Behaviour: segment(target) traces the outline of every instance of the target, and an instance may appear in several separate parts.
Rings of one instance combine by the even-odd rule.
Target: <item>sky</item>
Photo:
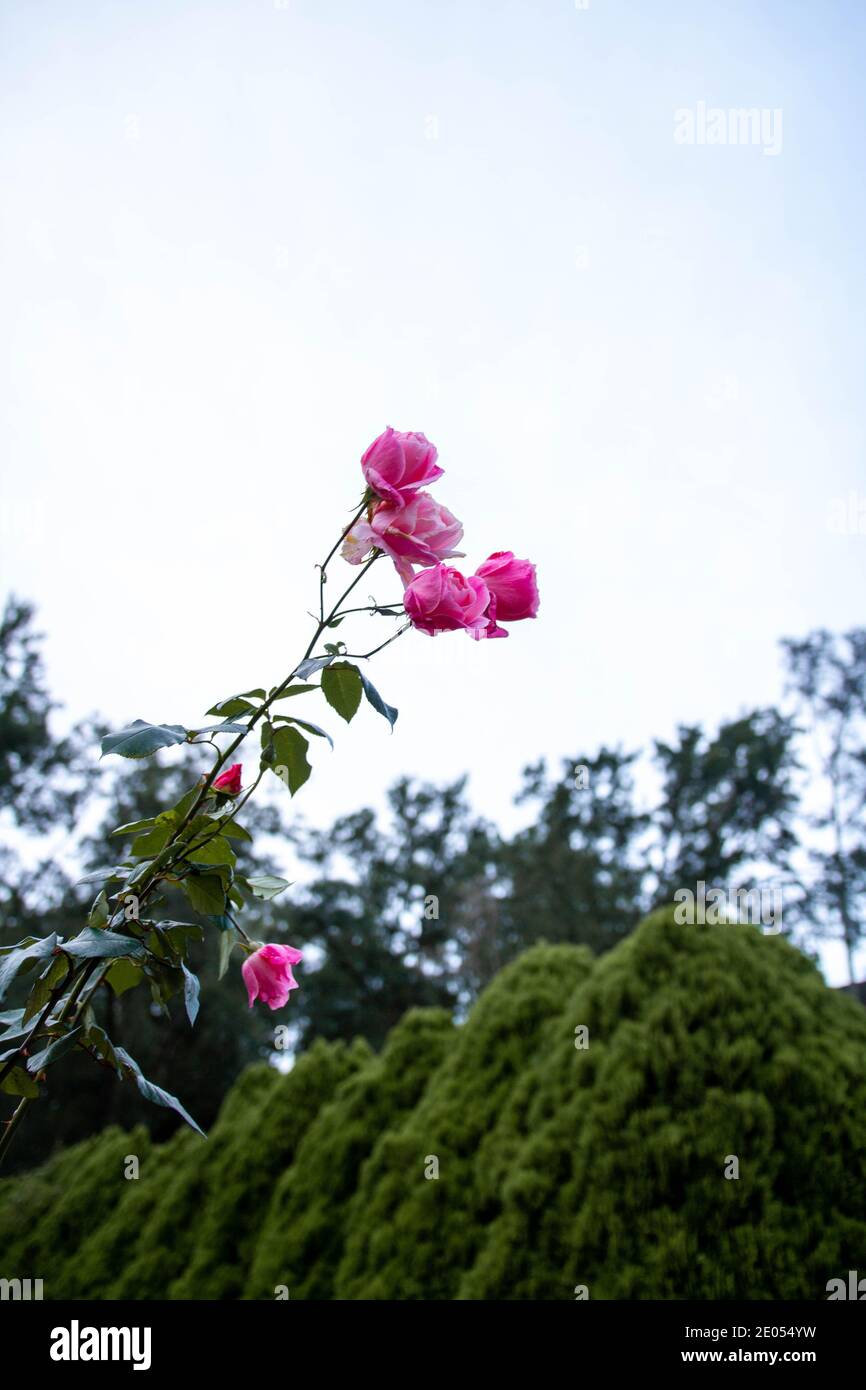
[[[863,242],[866,7],[854,0],[588,0],[317,3],[312,0],[3,1],[0,6],[0,298],[5,328],[0,346],[0,585],[38,604],[51,687],[72,719],[95,709],[118,726],[136,718],[194,725],[217,698],[284,678],[310,640],[316,570],[360,496],[359,454],[386,425],[428,434],[446,471],[434,492],[463,521],[469,570],[494,550],[509,549],[538,563],[540,615],[495,644],[409,633],[371,663],[369,674],[400,716],[394,736],[371,709],[337,730],[336,752],[314,748],[315,773],[292,808],[315,822],[375,802],[401,773],[441,781],[468,772],[475,807],[508,827],[522,766],[544,755],[553,763],[604,742],[642,747],[688,720],[712,724],[782,695],[779,637],[862,624],[866,541]],[[393,600],[400,589],[378,566],[360,593]],[[372,648],[383,620],[361,619],[352,650]],[[759,113],[743,131],[736,110]]]

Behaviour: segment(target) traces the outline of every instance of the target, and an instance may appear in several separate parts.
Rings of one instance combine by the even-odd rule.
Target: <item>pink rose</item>
[[[234,796],[239,795],[241,788],[242,764],[238,763],[233,765],[225,772],[215,779],[212,785],[212,789],[227,795]]]
[[[242,976],[248,992],[250,1009],[258,997],[273,1010],[283,1007],[288,1000],[290,991],[298,987],[298,983],[293,976],[291,967],[302,960],[302,953],[296,949],[286,945],[266,944],[247,957],[242,966]]]
[[[484,581],[495,603],[495,610],[491,615],[495,621],[509,622],[536,617],[539,601],[535,565],[526,560],[516,559],[511,551],[493,553],[476,571],[476,575]]]
[[[421,570],[408,585],[404,593],[404,606],[413,626],[432,636],[442,631],[463,629],[472,632],[484,630],[488,622],[487,612],[490,600],[490,594],[484,581],[476,576],[466,577],[456,569],[439,563],[434,567]]]
[[[408,500],[413,492],[442,476],[443,470],[436,464],[437,450],[422,433],[396,431],[389,427],[368,447],[361,460],[362,469],[368,485],[379,497],[397,506]]]
[[[459,521],[427,492],[417,492],[402,505],[383,502],[376,508],[370,521],[357,523],[347,537],[341,554],[352,564],[360,564],[373,546],[390,555],[405,586],[413,577],[413,565],[429,566],[460,555],[453,547],[462,538],[463,528]]]

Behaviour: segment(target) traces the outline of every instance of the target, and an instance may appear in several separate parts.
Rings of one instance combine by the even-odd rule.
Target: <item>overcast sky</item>
[[[832,529],[831,507],[851,495],[864,509],[864,65],[866,9],[858,0],[589,0],[481,0],[128,2],[3,0],[0,45],[2,232],[2,585],[39,604],[52,687],[74,717],[96,708],[117,724],[137,717],[193,724],[218,697],[284,677],[308,642],[316,570],[360,492],[359,453],[387,425],[426,432],[447,472],[434,491],[464,522],[468,566],[505,547],[538,562],[542,609],[501,643],[407,634],[369,672],[401,716],[394,737],[370,709],[339,734],[336,756],[316,749],[316,773],[295,804],[316,822],[374,800],[400,772],[441,780],[469,770],[474,804],[503,823],[526,761],[670,735],[678,721],[714,722],[780,696],[779,637],[862,623],[866,535]],[[734,108],[755,108],[762,117],[741,144]],[[369,620],[353,649],[372,647],[380,628]],[[400,593],[373,570],[377,599]]]

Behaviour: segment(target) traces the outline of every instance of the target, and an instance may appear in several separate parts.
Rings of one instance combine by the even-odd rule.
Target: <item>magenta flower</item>
[[[242,764],[238,763],[233,765],[225,772],[215,779],[211,788],[226,795],[235,796],[239,794],[241,789]]]
[[[495,611],[490,616],[503,622],[509,622],[536,617],[539,605],[539,598],[535,565],[526,560],[516,559],[511,551],[494,552],[475,572],[483,580],[495,601]]]
[[[283,1007],[288,1000],[290,992],[299,986],[292,973],[292,966],[302,961],[302,953],[289,945],[266,944],[247,957],[242,966],[242,976],[247,989],[250,1009],[257,998],[274,1010]]]
[[[368,485],[380,498],[396,506],[402,505],[418,489],[442,476],[443,470],[436,464],[437,450],[422,433],[396,431],[389,427],[368,447],[361,460],[362,469]]]
[[[357,523],[348,535],[341,554],[349,563],[360,564],[374,546],[388,554],[393,560],[404,586],[413,579],[413,565],[430,566],[463,554],[453,548],[462,539],[463,525],[427,492],[417,492],[402,505],[382,502],[375,510],[370,521]]]
[[[466,577],[456,569],[439,563],[434,567],[421,570],[407,586],[404,593],[404,606],[413,626],[429,635],[449,630],[466,630],[473,633],[483,631],[489,622],[487,612],[490,602],[490,594],[484,581],[476,576]]]

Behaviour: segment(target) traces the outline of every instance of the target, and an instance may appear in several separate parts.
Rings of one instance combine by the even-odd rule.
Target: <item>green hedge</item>
[[[185,1130],[163,1145],[113,1129],[56,1156],[35,1172],[0,1182],[0,1246],[4,1277],[43,1278],[46,1298],[272,1298],[282,1285],[293,1299],[574,1299],[584,1285],[592,1298],[825,1298],[827,1280],[866,1266],[866,1012],[857,1001],[826,988],[811,962],[781,940],[747,926],[688,927],[662,911],[596,963],[581,947],[538,945],[501,973],[458,1027],[440,1010],[413,1010],[393,1031],[379,1057],[364,1044],[315,1044],[286,1075],[262,1065],[249,1069],[232,1089],[207,1142]],[[130,1154],[138,1158],[139,1179],[124,1177]]]

